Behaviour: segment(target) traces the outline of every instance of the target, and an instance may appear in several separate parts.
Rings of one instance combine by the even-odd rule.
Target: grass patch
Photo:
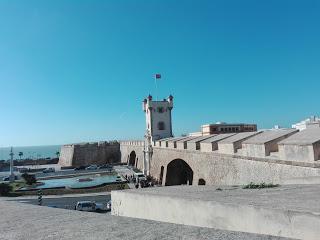
[[[259,183],[261,184],[256,184],[252,182],[251,182],[248,184],[243,186],[242,188],[245,189],[256,189],[271,188],[278,187],[279,185],[280,184],[275,184],[271,183],[267,184],[265,182]]]
[[[21,188],[22,187],[23,187],[27,186],[25,182],[26,181],[16,181],[8,184],[12,187],[13,192]]]

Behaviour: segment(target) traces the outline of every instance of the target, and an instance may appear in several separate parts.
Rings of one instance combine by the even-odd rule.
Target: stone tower
[[[172,123],[171,112],[173,108],[173,98],[171,95],[166,99],[161,100],[163,101],[153,101],[150,94],[143,102],[143,109],[146,115],[146,130],[151,136],[151,141],[155,141],[164,138],[172,137]]]

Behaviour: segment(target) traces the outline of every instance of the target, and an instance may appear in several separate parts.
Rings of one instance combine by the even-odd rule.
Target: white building
[[[146,129],[151,135],[151,140],[154,141],[165,138],[173,137],[172,130],[172,121],[171,112],[173,108],[173,98],[171,95],[166,99],[161,100],[163,101],[153,101],[150,94],[143,102],[143,109],[146,115]]]
[[[300,131],[303,130],[311,128],[319,128],[320,126],[320,118],[315,116],[311,116],[311,117],[304,120],[298,123],[292,125],[292,129],[293,128],[300,130]]]

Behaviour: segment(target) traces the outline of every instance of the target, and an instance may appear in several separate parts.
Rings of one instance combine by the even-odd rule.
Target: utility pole
[[[14,182],[15,178],[13,171],[13,160],[14,152],[13,154],[13,149],[11,146],[11,150],[9,156],[10,154],[10,173],[9,180],[10,182]]]

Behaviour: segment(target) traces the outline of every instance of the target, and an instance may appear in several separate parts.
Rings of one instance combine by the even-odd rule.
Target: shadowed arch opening
[[[172,161],[167,165],[166,180],[165,184],[166,186],[179,185],[185,184],[192,185],[193,177],[193,171],[191,168],[184,160],[180,159],[176,159]]]
[[[200,178],[198,181],[198,185],[206,185],[206,181],[204,179]]]
[[[130,154],[129,159],[129,165],[131,166],[135,166],[136,156],[135,150],[134,152],[133,150]]]

